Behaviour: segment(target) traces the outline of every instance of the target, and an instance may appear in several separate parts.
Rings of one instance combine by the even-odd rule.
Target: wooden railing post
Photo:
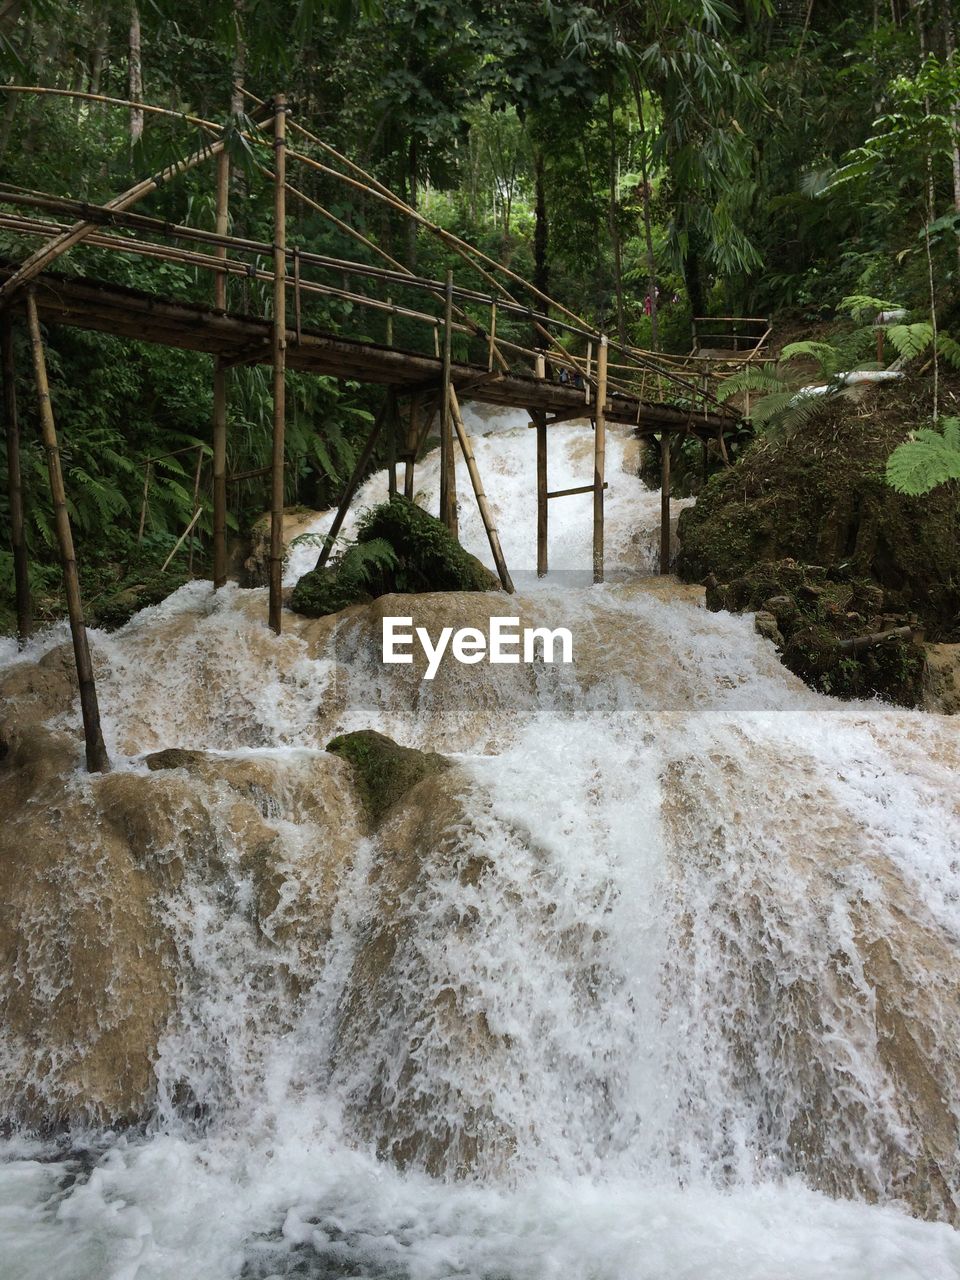
[[[607,339],[604,334],[600,339],[597,357],[597,393],[595,409],[595,464],[594,487],[593,580],[598,584],[604,580],[604,497],[605,475],[605,410],[607,395],[607,378],[608,346]]]
[[[227,501],[226,476],[227,408],[227,370],[221,357],[215,355],[213,378],[213,578],[215,590],[225,585],[227,573],[226,544],[226,515]],[[215,230],[218,235],[226,236],[228,228],[229,160],[226,152],[222,151],[217,157]],[[225,272],[217,272],[214,277],[214,305],[220,311],[225,311],[227,303],[227,284]],[[214,255],[225,260],[227,256],[226,246],[216,246]]]
[[[446,279],[441,398],[441,466],[440,489],[440,519],[456,538],[458,531],[454,447],[450,391],[451,387],[452,343],[453,271],[448,269]]]
[[[275,162],[273,333],[273,426],[271,488],[271,529],[269,571],[269,624],[276,634],[281,633],[283,548],[285,417],[286,308],[285,287],[286,260],[285,245],[285,142],[286,100],[284,94],[277,94],[274,101],[274,146]]]
[[[52,410],[44,351],[35,297],[32,289],[27,292],[26,303],[38,397],[42,438],[46,456],[54,508],[55,522],[77,672],[85,742],[87,772],[107,772],[110,766],[102,734],[95,682],[83,612],[76,558],[65,494],[58,440]]]
[[[11,315],[8,311],[0,315],[0,345],[2,353],[3,396],[8,474],[8,497],[10,513],[10,531],[15,581],[15,595],[18,641],[21,648],[32,631],[32,603],[29,582],[20,455],[20,435],[15,386],[15,372]]]

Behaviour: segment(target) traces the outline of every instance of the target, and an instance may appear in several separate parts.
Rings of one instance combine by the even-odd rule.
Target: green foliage
[[[893,451],[886,464],[886,482],[898,492],[915,496],[925,494],[939,485],[960,479],[960,418],[953,417],[942,419],[941,430],[921,428]]]
[[[310,617],[338,611],[360,601],[389,593],[416,593],[434,591],[483,591],[497,588],[497,579],[474,557],[466,552],[440,521],[409,500],[399,496],[364,513],[359,523],[356,541],[324,568],[311,570],[298,581],[291,598],[291,608]]]

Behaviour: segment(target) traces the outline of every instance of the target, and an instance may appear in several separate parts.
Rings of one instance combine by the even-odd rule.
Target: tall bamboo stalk
[[[534,410],[531,415],[536,426],[537,482],[537,569],[538,577],[544,577],[548,571],[548,480],[547,457],[547,434],[546,413],[541,410]]]
[[[214,358],[213,389],[213,580],[215,590],[225,585],[227,574],[226,541],[227,491],[226,484],[226,466],[228,373],[220,356]],[[228,207],[230,168],[227,153],[223,151],[217,156],[215,232],[219,235],[226,235],[228,228]],[[214,277],[214,306],[224,312],[227,305],[227,283],[225,273],[216,273]],[[226,260],[227,251],[225,246],[217,246],[215,256]]]
[[[478,507],[503,590],[513,594],[514,586],[505,561],[497,529],[483,487],[470,439],[463,422],[459,404],[455,389],[452,385],[449,390],[451,414],[473,488]]]
[[[4,313],[0,318],[0,345],[2,352],[3,396],[8,472],[8,497],[10,513],[10,528],[15,580],[15,594],[18,640],[21,647],[32,632],[32,603],[29,582],[20,455],[20,435],[16,396],[12,325],[9,313]]]
[[[273,338],[273,416],[271,531],[269,569],[269,624],[277,635],[281,632],[283,542],[285,424],[286,305],[285,290],[286,257],[285,250],[285,143],[286,99],[282,93],[275,96],[274,139],[275,163]]]
[[[604,496],[605,474],[605,411],[607,396],[607,376],[608,346],[607,339],[604,334],[600,339],[597,360],[597,396],[595,408],[595,465],[594,488],[593,573],[594,582],[599,583],[604,580]]]
[[[660,574],[667,574],[670,570],[670,502],[671,440],[668,432],[664,429],[661,433],[661,516],[660,539]]]
[[[88,772],[107,772],[110,766],[102,734],[95,682],[83,612],[76,558],[65,493],[57,435],[52,410],[43,344],[34,294],[31,290],[27,295],[26,304],[38,398],[42,438],[47,460],[61,562],[78,679]]]
[[[454,536],[458,535],[456,500],[455,462],[453,443],[453,430],[450,393],[451,386],[452,335],[453,285],[453,270],[448,268],[446,280],[442,367],[441,408],[441,464],[440,487],[440,519]]]

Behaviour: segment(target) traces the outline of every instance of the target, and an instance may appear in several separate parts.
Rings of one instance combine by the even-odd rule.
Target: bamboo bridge
[[[391,493],[397,491],[397,464],[404,463],[403,492],[413,497],[415,468],[435,417],[440,422],[441,520],[457,535],[455,438],[464,457],[502,586],[514,590],[460,410],[464,399],[527,410],[536,433],[537,569],[547,574],[548,502],[576,493],[593,493],[593,574],[598,583],[604,575],[605,428],[608,422],[631,425],[640,435],[659,437],[662,472],[661,572],[669,570],[670,441],[691,435],[726,459],[725,436],[740,427],[740,414],[717,396],[721,380],[760,354],[769,331],[741,325],[742,350],[695,350],[689,357],[670,357],[617,342],[503,265],[437,225],[292,117],[283,94],[266,103],[254,98],[250,116],[226,125],[152,105],[136,104],[147,116],[173,119],[201,133],[200,147],[102,205],[0,183],[0,229],[25,249],[22,259],[0,262],[0,316],[12,539],[21,637],[30,615],[11,329],[13,318],[24,318],[28,328],[80,689],[89,770],[107,769],[47,372],[41,323],[66,325],[207,354],[213,358],[212,491],[214,588],[226,582],[227,451],[230,369],[247,364],[271,365],[273,377],[273,429],[269,463],[262,470],[272,480],[268,623],[279,634],[282,623],[282,592],[286,374],[288,370],[380,385],[387,389],[317,563],[325,563],[378,444],[387,445]],[[374,200],[435,238],[463,267],[463,279],[422,277],[288,180],[290,162],[365,201]],[[205,301],[176,300],[56,269],[64,254],[79,246],[177,264],[209,274],[213,287]],[[209,162],[214,166],[215,216],[212,230],[131,212],[133,206],[182,174]],[[272,197],[273,238],[269,243],[230,233],[231,147],[247,147],[247,173],[264,177]],[[549,427],[585,417],[594,424],[594,474],[579,488],[550,492],[547,481]],[[346,260],[308,251],[288,239],[288,198],[325,219],[362,247],[364,256]],[[35,86],[3,85],[3,93],[55,96],[130,109],[129,100]],[[246,302],[255,284],[269,304],[264,316],[236,306],[239,281]],[[330,324],[336,310],[365,317],[358,337]],[[184,538],[202,514],[198,471],[197,508]],[[382,341],[370,337],[369,324],[383,322]]]

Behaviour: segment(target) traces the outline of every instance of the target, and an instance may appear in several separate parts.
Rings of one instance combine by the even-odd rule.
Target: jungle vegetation
[[[240,138],[258,101],[281,89],[311,128],[425,213],[603,327],[643,347],[688,351],[691,314],[770,315],[799,339],[816,333],[827,349],[865,359],[874,341],[868,318],[840,305],[859,298],[902,308],[919,367],[932,352],[935,384],[921,399],[890,470],[892,483],[917,490],[958,476],[957,408],[946,383],[935,383],[943,359],[956,363],[960,250],[960,71],[952,0],[314,0],[0,0],[0,77],[6,84],[35,84],[153,103],[216,120],[233,133],[232,231],[269,240],[270,205]],[[49,333],[51,379],[91,611],[126,584],[154,580],[191,516],[198,463],[201,493],[207,489],[212,367],[207,357],[60,328]],[[196,145],[187,125],[87,100],[0,95],[0,181],[101,201]],[[356,384],[290,375],[288,501],[326,506],[350,470],[375,406],[371,391]],[[449,262],[442,244],[379,204],[311,172],[298,179],[313,200],[420,273],[441,276]],[[58,568],[22,324],[15,326],[32,570],[41,613],[56,613]],[[232,379],[229,471],[257,471],[268,457],[272,402],[268,367],[237,368]],[[180,264],[121,257],[84,246],[62,266],[181,298],[207,298],[210,279]],[[213,227],[213,185],[202,167],[158,191],[144,212]],[[345,258],[357,253],[354,241],[330,221],[302,206],[290,212],[302,246]],[[240,532],[264,509],[266,479],[255,477],[231,489],[231,521]],[[163,579],[204,569],[209,519],[206,515]],[[269,303],[255,280],[236,284],[235,304],[266,314]],[[328,302],[312,314],[330,328],[358,324],[345,305]],[[0,548],[1,629],[9,629],[11,558]],[[0,257],[23,257],[23,242],[0,231]],[[139,530],[145,466],[151,458],[150,502]],[[5,476],[0,487],[0,521],[7,518]]]

